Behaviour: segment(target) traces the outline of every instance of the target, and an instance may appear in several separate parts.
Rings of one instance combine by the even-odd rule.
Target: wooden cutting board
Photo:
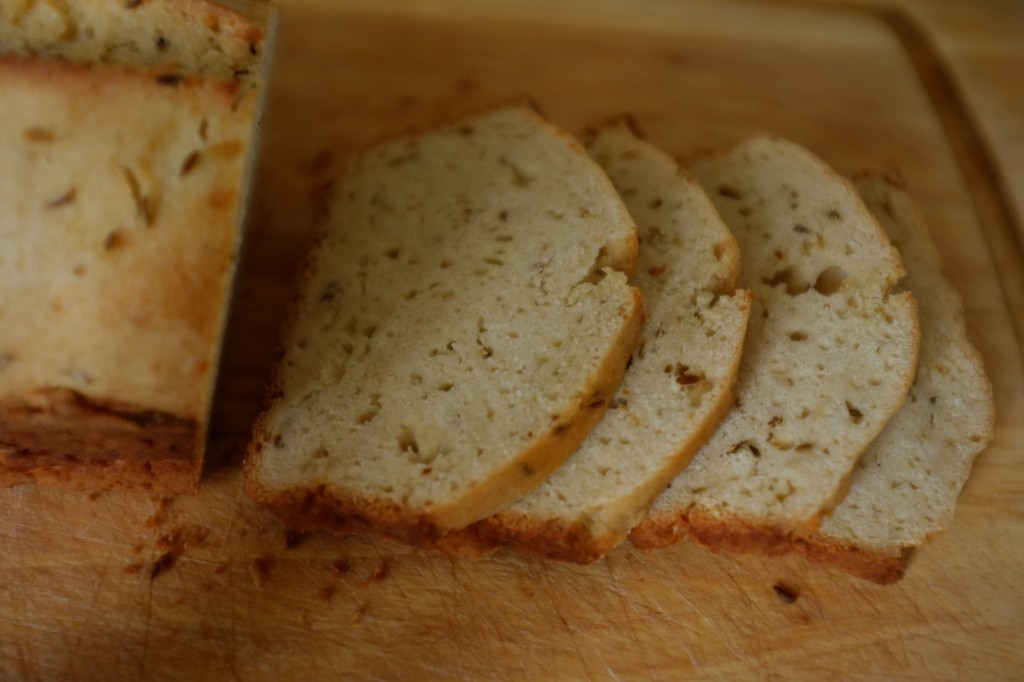
[[[529,679],[836,678],[1008,679],[1024,671],[1024,374],[1013,328],[1024,312],[1007,301],[987,238],[1009,226],[978,220],[978,150],[971,146],[970,124],[942,84],[941,66],[886,15],[802,3],[682,2],[591,3],[283,2],[277,61],[264,126],[264,147],[217,400],[209,468],[199,495],[163,498],[140,494],[81,494],[29,487],[0,491],[0,680],[401,679]],[[618,113],[632,112],[650,140],[679,155],[729,142],[754,131],[773,131],[805,144],[843,172],[900,168],[925,211],[950,275],[966,300],[969,327],[994,383],[999,415],[995,441],[978,461],[951,530],[917,554],[903,582],[884,588],[791,557],[774,559],[712,555],[686,543],[648,554],[624,546],[592,566],[563,565],[500,552],[480,560],[420,552],[362,537],[297,536],[249,503],[242,493],[239,458],[260,400],[291,278],[333,169],[345,154],[380,135],[523,94],[531,95],[554,121],[574,131]],[[1002,249],[998,262],[1022,257]]]

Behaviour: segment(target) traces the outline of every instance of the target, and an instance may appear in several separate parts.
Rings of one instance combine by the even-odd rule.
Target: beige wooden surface
[[[93,495],[29,488],[0,491],[0,680],[268,679],[636,679],[839,678],[1010,679],[1024,671],[1024,373],[1011,319],[1023,311],[1008,305],[989,245],[990,235],[1013,226],[979,220],[973,156],[960,154],[938,109],[897,31],[873,12],[798,3],[683,2],[583,3],[364,2],[283,2],[278,59],[264,127],[264,149],[215,413],[211,464],[199,496],[170,498],[108,493]],[[966,299],[969,326],[994,381],[999,415],[995,441],[979,460],[950,531],[917,554],[903,583],[880,587],[794,559],[713,556],[686,543],[648,554],[624,546],[593,566],[564,565],[504,553],[477,560],[420,552],[357,537],[294,536],[243,498],[238,460],[261,396],[291,276],[334,164],[351,149],[385,133],[521,94],[532,95],[550,118],[572,130],[628,110],[651,139],[677,155],[728,142],[753,131],[772,130],[809,146],[842,171],[901,168],[924,208],[952,279]],[[797,597],[793,604],[778,597],[776,585]]]

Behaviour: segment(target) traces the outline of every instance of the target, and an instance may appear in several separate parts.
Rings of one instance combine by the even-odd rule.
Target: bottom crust
[[[695,519],[679,516],[671,519],[650,519],[630,533],[630,541],[640,549],[656,549],[671,545],[685,537],[710,551],[775,556],[786,554],[798,554],[813,562],[840,570],[866,580],[884,585],[893,584],[903,578],[911,551],[904,549],[878,549],[849,545],[827,539],[813,532],[803,535],[794,535],[779,528],[717,519]]]
[[[160,412],[93,400],[73,390],[61,388],[39,390],[17,401],[0,401],[0,488],[35,482],[75,489],[116,490],[147,490],[167,492],[194,492],[197,488],[202,465],[203,432],[196,420]]]
[[[903,579],[912,550],[902,549],[883,550],[842,544],[816,536],[811,538],[799,538],[792,543],[792,550],[813,562],[841,570],[863,579],[883,585],[890,585]]]
[[[45,453],[46,464],[38,464],[33,453],[16,452],[6,448],[0,448],[0,487],[9,487],[31,483],[35,483],[80,490],[132,490],[177,493],[194,493],[198,486],[200,470],[199,461],[77,458],[71,455],[56,455]]]

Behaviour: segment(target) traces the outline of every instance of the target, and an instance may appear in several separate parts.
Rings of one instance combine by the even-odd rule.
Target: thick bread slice
[[[312,255],[266,412],[258,420],[246,465],[248,492],[298,527],[341,531],[368,528],[411,543],[431,543],[439,531],[462,527],[497,510],[535,487],[576,448],[600,416],[619,381],[643,323],[640,293],[626,284],[637,257],[636,228],[607,178],[576,142],[526,107],[508,105],[428,132],[388,141],[359,156],[338,189],[325,235]]]
[[[0,486],[39,481],[79,488],[123,488],[194,491],[201,471],[206,431],[255,144],[253,139],[262,90],[259,86],[272,20],[264,9],[253,19],[210,6],[208,15],[221,17],[222,32],[205,26],[200,15],[179,11],[173,23],[156,9],[198,9],[207,3],[154,1],[132,9],[119,2],[12,3],[0,0],[0,45],[14,54],[0,55],[0,237],[0,461]],[[188,55],[192,49],[212,53],[229,48],[236,33],[245,33],[245,53],[214,74],[203,72],[205,58],[134,61],[126,45],[164,35],[191,35],[192,48],[170,41],[166,51]],[[244,79],[231,74],[240,64],[250,71]],[[122,25],[115,20],[130,12],[132,20]]]
[[[918,299],[922,339],[916,380],[906,401],[855,468],[848,493],[831,516],[823,520],[819,533],[796,541],[796,549],[812,559],[880,583],[893,583],[903,576],[908,551],[937,535],[951,523],[958,497],[970,473],[973,462],[992,437],[995,414],[991,384],[985,374],[982,359],[967,337],[962,303],[957,292],[942,275],[940,258],[918,207],[896,182],[873,176],[856,182],[861,195],[901,252],[908,273],[903,283]]]
[[[633,533],[634,543],[647,547],[667,544],[685,535],[713,549],[770,553],[785,551],[792,536],[816,529],[819,519],[841,499],[849,476],[857,460],[904,400],[913,378],[918,346],[918,327],[914,300],[909,294],[889,292],[903,272],[899,256],[852,187],[809,152],[780,138],[760,137],[694,164],[691,168],[738,239],[744,264],[741,285],[755,288],[756,296],[738,381],[736,405],[707,444],[655,502],[649,514]]]
[[[625,120],[598,130],[588,141],[588,150],[609,176],[637,224],[640,237],[639,268],[634,283],[643,292],[647,317],[639,345],[609,410],[576,452],[531,494],[455,536],[471,536],[479,546],[508,545],[547,557],[583,562],[595,560],[623,541],[654,499],[710,435],[732,402],[732,390],[739,364],[752,296],[751,291],[734,291],[740,268],[739,248],[699,185],[669,157],[638,137]],[[460,538],[445,538],[451,544]]]

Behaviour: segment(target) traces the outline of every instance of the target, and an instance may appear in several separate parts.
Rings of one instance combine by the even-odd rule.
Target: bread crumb
[[[269,575],[272,560],[268,557],[258,557],[252,561],[249,567],[249,573],[254,585],[261,588]]]
[[[386,559],[381,561],[377,568],[370,575],[367,582],[382,582],[390,575],[390,564]]]
[[[783,602],[787,604],[792,604],[796,602],[799,596],[799,590],[792,586],[784,582],[780,582],[773,585],[773,589],[777,597]]]
[[[293,549],[302,543],[308,535],[308,533],[289,529],[284,533],[284,548],[287,550]]]
[[[154,579],[161,574],[171,569],[177,561],[177,555],[172,551],[167,551],[162,554],[154,563],[150,571],[150,580]]]

